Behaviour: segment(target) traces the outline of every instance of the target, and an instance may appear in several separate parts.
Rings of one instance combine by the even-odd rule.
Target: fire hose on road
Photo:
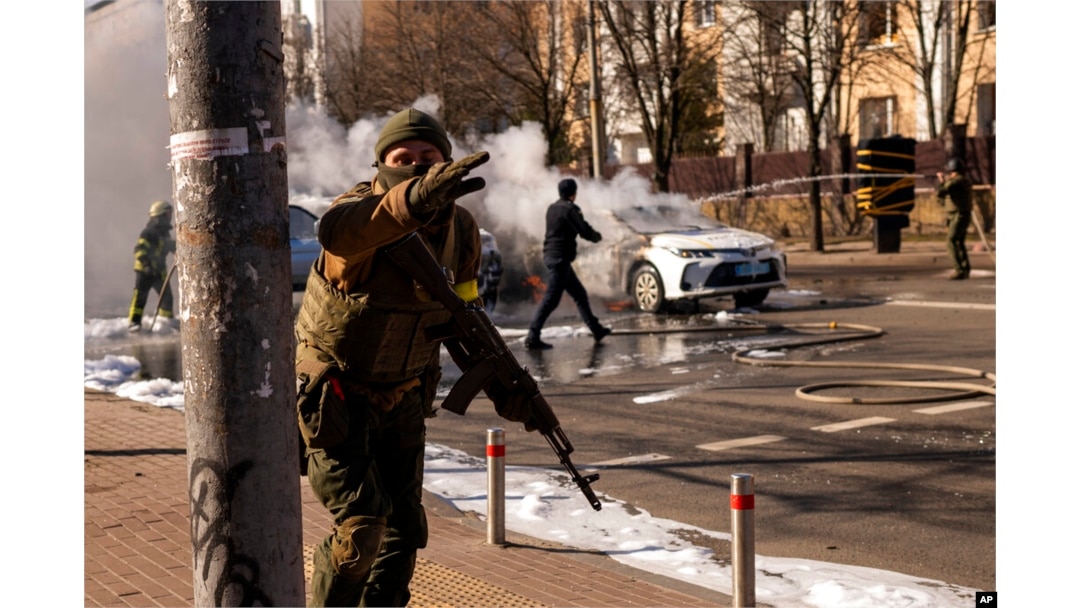
[[[846,380],[811,384],[796,389],[796,395],[802,399],[825,403],[866,404],[924,403],[971,398],[980,395],[996,395],[995,384],[985,385],[967,382],[929,381]],[[765,350],[759,347],[739,350],[733,354],[733,360],[739,363],[757,366],[839,368],[853,369],[862,368],[931,371],[985,379],[996,382],[996,376],[988,372],[972,368],[924,364],[882,363],[855,361],[795,361],[757,358],[749,354]],[[832,322],[789,325],[782,326],[787,329],[836,331],[846,329],[848,333],[839,335],[821,334],[811,338],[803,337],[784,342],[771,344],[767,350],[771,350],[880,337],[885,331],[871,326]],[[829,396],[813,394],[818,391],[842,387],[896,387],[951,391],[951,394],[916,397],[886,397],[878,398]]]
[[[761,358],[751,355],[755,353],[815,345],[876,338],[885,334],[884,330],[873,326],[836,322],[781,325],[750,323],[718,327],[712,326],[615,330],[614,335],[654,333],[714,332],[720,330],[743,330],[776,332],[790,330],[816,333],[796,337],[789,340],[739,350],[731,356],[736,363],[764,367],[815,367],[819,368],[916,370],[978,378],[996,382],[995,374],[973,368],[925,364],[886,363],[856,361],[797,361]],[[852,380],[845,380],[810,384],[796,389],[796,395],[801,399],[818,402],[848,404],[887,404],[939,402],[971,398],[981,395],[996,395],[996,386],[954,381]],[[852,397],[819,395],[815,393],[821,390],[853,387],[892,387],[948,391],[948,394],[913,397]]]

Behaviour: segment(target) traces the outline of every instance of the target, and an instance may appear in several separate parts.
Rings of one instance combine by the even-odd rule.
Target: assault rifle
[[[598,473],[582,477],[570,460],[573,448],[562,429],[557,418],[528,371],[519,364],[481,306],[464,302],[452,288],[448,277],[415,231],[384,250],[392,260],[414,279],[433,299],[443,304],[453,316],[449,322],[427,328],[424,335],[428,340],[442,342],[463,374],[443,401],[441,407],[462,416],[474,397],[482,390],[491,395],[492,386],[498,385],[505,389],[507,396],[515,392],[526,397],[531,413],[530,423],[543,435],[594,510],[601,511],[601,503],[589,484],[599,479]]]

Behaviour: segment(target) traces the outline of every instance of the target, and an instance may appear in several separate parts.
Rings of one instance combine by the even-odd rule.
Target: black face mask
[[[377,181],[384,189],[388,191],[395,186],[412,178],[424,175],[434,165],[428,164],[415,164],[399,167],[390,167],[379,161],[376,165],[378,169]]]

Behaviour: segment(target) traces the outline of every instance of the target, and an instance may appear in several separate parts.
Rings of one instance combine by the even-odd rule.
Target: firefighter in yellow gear
[[[136,332],[141,331],[144,308],[151,290],[157,291],[159,295],[158,316],[168,319],[173,317],[173,299],[171,290],[165,281],[168,275],[167,255],[175,252],[175,241],[171,235],[173,206],[167,201],[159,200],[152,203],[147,224],[140,234],[134,248],[135,285],[129,311],[129,331]]]

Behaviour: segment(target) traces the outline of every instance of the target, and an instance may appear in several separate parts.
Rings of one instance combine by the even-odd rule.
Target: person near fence
[[[949,280],[963,280],[969,278],[971,269],[966,246],[966,235],[972,219],[973,198],[972,194],[973,190],[972,184],[965,174],[964,162],[958,158],[950,158],[946,164],[945,171],[937,173],[938,184],[937,195],[940,204],[944,206],[947,219],[947,249],[954,266],[954,272],[949,276]]]

